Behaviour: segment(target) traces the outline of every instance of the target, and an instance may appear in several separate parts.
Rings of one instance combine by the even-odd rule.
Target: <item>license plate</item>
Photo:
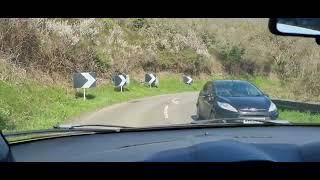
[[[256,121],[252,120],[243,120],[243,124],[263,124],[263,122]]]

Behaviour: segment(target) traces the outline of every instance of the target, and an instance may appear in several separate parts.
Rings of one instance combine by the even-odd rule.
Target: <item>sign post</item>
[[[85,88],[82,90],[84,90],[83,97],[85,102],[86,98],[85,93]]]

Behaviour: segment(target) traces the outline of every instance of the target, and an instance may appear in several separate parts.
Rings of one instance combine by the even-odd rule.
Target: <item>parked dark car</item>
[[[214,80],[206,83],[201,91],[200,91],[196,106],[197,106],[197,120],[210,119],[233,118],[263,118],[270,119],[274,120],[278,118],[278,112],[276,106],[270,99],[270,98],[255,86],[248,81],[240,80]]]

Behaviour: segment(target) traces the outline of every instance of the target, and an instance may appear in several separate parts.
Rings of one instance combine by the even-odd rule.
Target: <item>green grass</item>
[[[249,80],[250,81],[261,89],[261,90],[270,95],[270,97],[275,98],[289,99],[293,99],[295,97],[293,93],[292,95],[292,91],[288,91],[287,87],[286,86],[281,84],[280,80],[275,78],[266,78],[261,76],[257,76],[255,77],[250,77]]]
[[[320,114],[313,114],[309,112],[302,112],[290,110],[286,110],[280,109],[279,112],[280,114],[279,119],[287,120],[291,122],[298,123],[320,123]]]
[[[127,90],[123,92],[116,92],[111,84],[98,85],[98,87],[87,90],[88,97],[94,97],[84,101],[82,97],[75,98],[75,92],[71,90],[68,91],[62,87],[54,86],[47,86],[31,81],[18,85],[0,81],[0,128],[6,131],[15,131],[50,128],[54,125],[65,122],[69,119],[82,113],[93,111],[98,108],[133,99],[149,96],[171,93],[175,93],[187,91],[199,91],[207,80],[194,80],[194,84],[188,85],[182,83],[180,76],[174,75],[164,75],[160,77],[160,86],[157,88],[151,88],[136,81],[132,81]],[[284,119],[296,122],[320,122],[320,115],[286,110],[280,110],[280,119]],[[276,89],[280,87],[272,81],[261,77],[249,79],[260,87],[264,88],[273,87]],[[215,76],[211,79],[224,79],[220,76]],[[269,91],[270,95],[272,96],[273,91]]]

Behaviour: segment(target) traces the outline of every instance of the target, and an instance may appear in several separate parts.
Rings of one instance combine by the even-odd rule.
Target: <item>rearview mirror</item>
[[[316,41],[319,45],[320,33],[320,18],[271,18],[269,21],[269,28],[270,32],[277,35],[288,36],[292,36],[311,37],[316,38]]]

